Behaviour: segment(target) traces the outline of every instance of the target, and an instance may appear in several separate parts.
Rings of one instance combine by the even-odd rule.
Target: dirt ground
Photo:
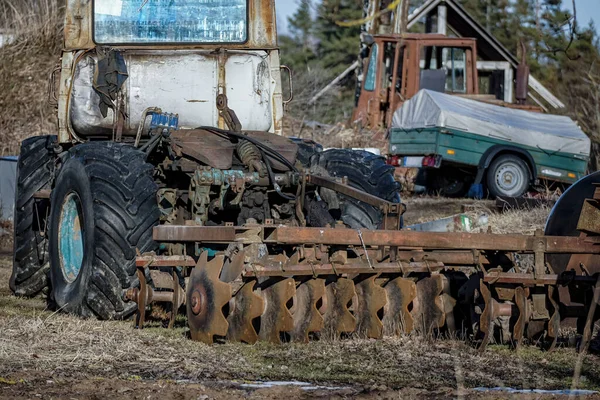
[[[462,340],[433,340],[412,336],[379,340],[352,339],[336,341],[315,341],[308,344],[289,343],[277,346],[263,343],[252,345],[228,343],[209,346],[188,340],[183,318],[173,330],[161,329],[159,322],[143,330],[133,329],[131,321],[107,321],[83,320],[47,310],[45,299],[18,299],[9,292],[8,281],[12,266],[11,253],[0,253],[0,398],[28,399],[33,398],[200,399],[248,398],[255,399],[355,398],[364,399],[433,398],[568,398],[565,393],[511,393],[507,389],[571,389],[574,375],[579,375],[578,389],[600,391],[600,357],[596,351],[582,357],[573,348],[561,347],[549,354],[534,346],[527,346],[517,352],[502,345],[491,345],[483,354]],[[529,212],[528,218],[522,215],[494,216],[489,203],[481,202],[473,205],[477,210],[488,210],[493,231],[525,231],[542,227],[548,210]],[[419,222],[461,211],[462,201],[447,201],[427,199],[409,199],[409,209],[420,210],[406,216],[409,221]],[[481,391],[475,388],[499,388],[505,391]],[[600,400],[600,393],[585,396]]]

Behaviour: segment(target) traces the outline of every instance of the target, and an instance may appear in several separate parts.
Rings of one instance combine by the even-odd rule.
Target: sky
[[[590,20],[594,21],[597,30],[600,32],[600,0],[575,0],[576,4],[578,24],[581,26],[587,26]],[[276,0],[277,18],[278,29],[280,33],[287,33],[287,18],[293,14],[297,8],[300,0]],[[572,11],[572,0],[563,0],[564,7]]]

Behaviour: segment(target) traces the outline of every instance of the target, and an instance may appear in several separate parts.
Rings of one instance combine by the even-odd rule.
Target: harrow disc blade
[[[227,335],[228,323],[223,314],[222,309],[231,299],[231,286],[220,281],[219,278],[224,259],[223,255],[218,255],[209,262],[207,262],[207,253],[204,252],[190,276],[186,294],[186,305],[188,322],[192,340],[201,341],[208,344],[212,344],[214,335],[223,336]]]
[[[264,310],[264,302],[263,298],[254,292],[255,281],[248,282],[238,291],[233,300],[233,307],[231,312],[227,319],[229,326],[227,334],[227,339],[233,341],[240,341],[253,344],[259,339],[258,335],[253,325],[253,320],[261,316]]]
[[[388,282],[385,287],[387,295],[388,302],[384,310],[384,316],[383,320],[384,328],[384,334],[389,335],[399,335],[402,333],[411,333],[414,327],[414,319],[408,308],[415,298],[417,291],[416,285],[414,281],[404,278],[398,277]]]
[[[350,333],[355,331],[357,323],[356,319],[348,309],[349,305],[356,294],[354,282],[346,278],[338,278],[337,280],[327,284],[326,289],[326,304],[324,316],[324,331],[330,338],[339,338],[342,333]]]
[[[295,311],[293,314],[294,324],[294,328],[292,332],[292,340],[307,343],[309,340],[309,332],[318,332],[322,330],[324,326],[324,319],[317,307],[317,303],[322,299],[325,293],[325,283],[324,279],[310,279],[297,287],[294,307]]]
[[[558,339],[560,327],[560,322],[561,320],[559,310],[559,306],[557,301],[558,297],[558,290],[553,286],[548,286],[548,300],[552,307],[552,312],[548,321],[547,334],[547,341],[546,345],[548,351],[552,351],[555,347]]]
[[[413,303],[413,308],[411,313],[415,322],[415,329],[422,334],[428,334],[432,333],[433,329],[439,329],[445,324],[444,302],[442,298],[442,294],[444,289],[444,277],[441,275],[433,275],[420,280],[416,284],[417,293]]]
[[[525,328],[528,322],[529,318],[529,308],[526,291],[523,287],[517,287],[515,290],[515,303],[519,312],[518,318],[513,328],[513,340],[517,349],[521,346],[525,331]]]
[[[265,304],[264,312],[261,318],[260,332],[259,336],[261,340],[268,341],[274,343],[280,343],[280,336],[282,332],[291,332],[294,327],[294,320],[287,305],[296,292],[294,278],[287,278],[279,281],[263,289],[262,293]]]
[[[483,351],[489,342],[493,332],[494,308],[493,300],[489,289],[485,283],[481,279],[480,282],[479,292],[483,300],[484,304],[484,308],[480,316],[479,325],[479,329],[484,335],[479,348],[480,351]]]
[[[355,314],[357,318],[357,330],[360,335],[369,338],[381,338],[383,334],[383,324],[378,315],[379,311],[387,304],[386,290],[375,282],[376,275],[373,275],[355,284],[355,289],[357,297],[357,302],[355,310]]]

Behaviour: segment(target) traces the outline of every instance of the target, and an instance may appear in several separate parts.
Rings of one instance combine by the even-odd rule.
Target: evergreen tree
[[[300,4],[296,12],[292,16],[288,18],[289,29],[292,37],[298,42],[302,44],[303,48],[310,48],[311,46],[314,25],[314,21],[311,12],[312,4],[311,0],[301,0]]]
[[[348,27],[339,26],[336,22],[351,21],[359,21],[363,16],[363,4],[362,0],[323,0],[318,8],[318,12],[315,35],[318,40],[318,53],[321,65],[330,72],[332,76],[336,76],[357,60],[360,49],[360,40],[361,26],[358,24]]]
[[[311,62],[315,60],[316,56],[314,48],[314,27],[315,21],[311,14],[312,5],[311,0],[302,0],[297,10],[288,20],[290,35],[280,35],[279,40],[282,63],[288,66],[294,71],[299,71],[307,68]]]

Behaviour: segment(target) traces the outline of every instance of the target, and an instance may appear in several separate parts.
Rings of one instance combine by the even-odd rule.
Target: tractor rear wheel
[[[384,158],[369,152],[343,149],[333,149],[315,154],[311,160],[311,172],[332,177],[347,177],[347,184],[355,188],[388,201],[396,203],[400,203],[400,184],[393,179],[394,167],[386,164]],[[339,206],[338,215],[334,215],[335,219],[341,219],[345,224],[354,229],[378,229],[382,226],[383,218],[383,212],[375,207],[350,197],[338,194],[339,205],[333,205],[331,200],[327,199],[323,196],[324,200],[329,203],[330,212],[334,211]]]
[[[22,296],[35,296],[47,287],[49,266],[48,256],[47,239],[45,228],[49,207],[49,199],[35,199],[33,195],[41,190],[50,189],[53,174],[54,160],[52,148],[56,143],[56,136],[38,136],[25,139],[21,145],[20,156],[17,165],[17,174],[15,199],[13,268],[9,283],[10,288],[15,295]]]
[[[145,161],[145,154],[131,146],[108,142],[77,145],[71,150],[59,173],[51,200],[49,245],[50,253],[50,275],[52,286],[52,299],[59,309],[84,317],[95,316],[101,319],[125,318],[136,310],[136,303],[124,301],[124,291],[140,285],[136,274],[136,252],[155,251],[156,245],[152,238],[152,228],[158,224],[159,214],[156,197],[157,186],[152,177],[153,167]]]

